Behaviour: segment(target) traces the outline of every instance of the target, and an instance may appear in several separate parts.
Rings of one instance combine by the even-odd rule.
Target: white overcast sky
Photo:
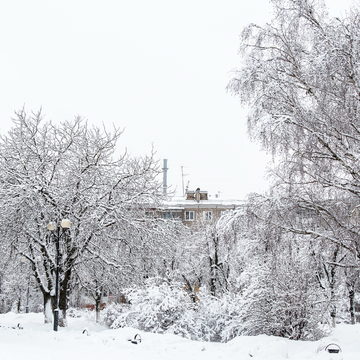
[[[266,182],[264,178],[266,158],[257,145],[249,142],[246,131],[246,113],[236,98],[227,93],[225,88],[231,74],[241,61],[238,55],[239,36],[242,27],[251,22],[262,23],[270,19],[271,14],[268,0],[55,0],[0,0],[0,103],[1,135],[10,128],[13,111],[25,106],[28,111],[42,107],[47,118],[57,122],[80,115],[95,125],[117,126],[126,129],[121,142],[133,154],[140,155],[149,152],[153,144],[159,159],[167,158],[169,167],[169,184],[181,194],[181,165],[186,175],[185,182],[190,181],[190,188],[199,187],[213,194],[220,191],[223,197],[242,198],[249,192],[264,190]],[[350,5],[359,6],[359,0],[325,0],[331,15],[343,15]]]

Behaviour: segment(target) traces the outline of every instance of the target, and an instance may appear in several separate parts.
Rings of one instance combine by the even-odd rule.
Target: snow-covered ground
[[[76,359],[97,360],[102,359],[153,360],[175,360],[180,359],[195,360],[210,360],[219,359],[234,360],[239,359],[270,360],[293,359],[299,360],[314,359],[327,359],[360,360],[360,325],[339,325],[332,336],[317,342],[291,341],[285,339],[263,335],[254,337],[239,337],[225,344],[193,341],[172,335],[164,335],[140,332],[134,329],[127,328],[112,330],[96,324],[87,318],[70,318],[68,328],[62,328],[56,333],[52,330],[52,326],[43,324],[42,314],[20,314],[9,313],[0,315],[0,360],[65,359],[69,360]],[[341,346],[343,353],[332,355],[318,349],[331,342],[335,342]],[[127,341],[139,332],[143,341],[137,345]],[[82,334],[85,327],[89,333]],[[23,329],[17,328],[18,323]]]

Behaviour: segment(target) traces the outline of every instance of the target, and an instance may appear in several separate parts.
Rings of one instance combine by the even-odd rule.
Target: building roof
[[[162,207],[168,209],[198,208],[223,208],[225,209],[229,208],[233,208],[242,206],[245,202],[242,200],[227,199],[215,198],[210,198],[207,200],[198,200],[200,201],[192,200],[188,200],[182,197],[174,197],[169,200],[162,203]]]

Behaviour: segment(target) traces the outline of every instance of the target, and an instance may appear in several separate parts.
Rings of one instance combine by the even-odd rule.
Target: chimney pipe
[[[163,159],[163,169],[162,167],[163,173],[163,194],[166,195],[167,195],[167,169],[168,171],[167,163],[167,159]]]
[[[195,200],[198,202],[200,202],[201,195],[200,194],[200,188],[197,188],[195,192]]]

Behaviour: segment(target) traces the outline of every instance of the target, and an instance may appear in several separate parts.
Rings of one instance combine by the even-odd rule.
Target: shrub
[[[116,319],[112,322],[111,327],[115,328],[127,326],[137,328],[141,330],[161,333],[166,331],[177,322],[184,312],[191,304],[188,294],[184,291],[179,283],[171,284],[164,282],[157,285],[158,279],[153,279],[148,281],[145,287],[141,288],[129,288],[125,293],[127,298],[132,306],[122,306],[120,312],[118,307],[112,312],[117,312]]]
[[[112,304],[103,311],[103,322],[112,328],[131,327],[146,331],[177,334],[194,340],[215,341],[228,341],[238,334],[239,322],[233,320],[239,313],[238,308],[239,300],[236,296],[228,294],[219,299],[199,292],[199,299],[195,304],[181,283],[169,283],[152,279],[142,288],[131,288],[126,291],[126,295],[131,305]]]

